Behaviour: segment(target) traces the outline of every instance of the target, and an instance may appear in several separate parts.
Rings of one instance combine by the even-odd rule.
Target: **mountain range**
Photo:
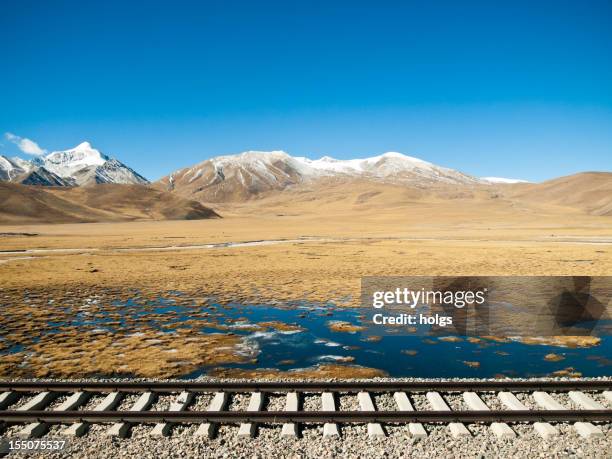
[[[259,151],[248,151],[241,154],[215,157],[190,167],[178,170],[156,182],[168,190],[206,202],[240,201],[251,198],[266,192],[283,190],[293,186],[321,181],[367,180],[383,183],[425,187],[440,185],[487,185],[493,183],[516,183],[511,179],[480,179],[452,169],[439,166],[420,159],[395,152],[388,152],[381,155],[363,159],[340,160],[327,156],[314,160],[303,157],[294,157],[282,151],[263,152]]]
[[[38,203],[49,203],[50,208],[60,208],[68,214],[52,219],[58,221],[97,221],[101,218],[208,218],[208,204],[228,212],[254,210],[268,212],[277,207],[283,212],[300,205],[324,212],[325,206],[334,201],[346,207],[362,207],[370,205],[404,207],[412,203],[433,200],[458,203],[462,200],[503,201],[518,209],[530,203],[554,206],[558,209],[569,207],[594,215],[612,215],[612,173],[601,172],[581,173],[536,184],[514,179],[495,177],[477,177],[396,152],[390,152],[363,159],[340,160],[327,156],[315,160],[304,157],[296,157],[282,151],[249,151],[235,155],[217,156],[189,167],[180,169],[152,183],[123,163],[98,151],[86,141],[72,149],[52,152],[29,161],[0,155],[0,181],[9,182],[13,187],[4,186],[2,192],[5,202],[24,202],[27,208],[38,209]],[[125,193],[140,197],[127,206],[133,210],[122,216],[104,216],[100,214],[120,206]],[[164,201],[165,210],[150,210],[155,199]],[[183,210],[173,213],[166,208],[173,205]],[[19,206],[15,204],[11,219],[15,220]],[[102,184],[115,185],[111,187],[90,186]],[[24,217],[35,218],[35,213]],[[61,193],[62,189],[74,191]],[[86,213],[82,205],[89,209]]]
[[[421,184],[447,183],[453,184],[502,183],[515,183],[523,181],[495,177],[477,178],[452,169],[439,166],[420,159],[395,152],[388,152],[380,155],[362,159],[339,160],[328,156],[315,160],[304,157],[294,157],[283,151],[249,151],[238,154],[214,157],[190,167],[177,170],[157,182],[170,190],[180,190],[202,196],[207,201],[222,201],[232,197],[243,198],[265,191],[276,190],[325,177],[350,178],[362,178],[390,183]],[[148,180],[118,160],[105,155],[91,146],[90,142],[83,142],[74,148],[63,151],[57,151],[28,160],[0,155],[0,180],[30,185],[53,186],[77,186],[104,183],[129,184],[147,184]]]

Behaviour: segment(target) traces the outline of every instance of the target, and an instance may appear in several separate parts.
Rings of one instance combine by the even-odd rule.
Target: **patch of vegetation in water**
[[[103,294],[74,291],[62,298],[49,297],[33,292],[25,292],[21,300],[5,304],[0,322],[0,376],[19,375],[70,377],[93,375],[133,375],[145,377],[190,377],[202,374],[268,374],[317,368],[329,369],[331,365],[364,368],[397,377],[483,377],[506,376],[597,376],[610,374],[611,361],[604,356],[612,355],[612,345],[609,337],[577,337],[525,339],[490,337],[423,336],[395,334],[384,336],[369,335],[363,324],[363,309],[335,307],[330,303],[311,303],[305,302],[247,305],[237,303],[221,304],[206,296],[195,297],[175,291],[153,297],[134,290],[127,296],[123,294],[109,298]],[[333,370],[340,376],[350,370]]]

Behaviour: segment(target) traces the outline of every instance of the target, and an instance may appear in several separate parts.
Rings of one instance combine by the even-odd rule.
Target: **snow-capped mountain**
[[[91,146],[90,142],[83,142],[74,148],[63,151],[55,151],[43,156],[37,157],[30,161],[14,158],[8,158],[0,155],[0,180],[40,185],[55,186],[85,185],[101,183],[142,184],[148,183],[147,179],[116,159],[110,158]]]
[[[315,171],[297,159],[281,151],[263,152],[249,151],[238,155],[220,156],[207,160],[192,167],[179,170],[160,180],[161,184],[169,190],[174,190],[183,195],[194,195],[197,199],[213,202],[247,198],[265,191],[280,190],[292,185],[302,182]]]
[[[65,177],[71,176],[76,172],[83,169],[100,166],[104,165],[110,158],[93,148],[89,142],[83,142],[74,148],[69,150],[52,152],[40,159],[41,165],[60,176]]]
[[[0,181],[12,181],[18,177],[30,171],[34,166],[30,162],[17,157],[10,158],[2,155],[0,155]]]
[[[381,155],[363,159],[339,160],[326,156],[317,160],[301,157],[294,157],[282,151],[263,152],[259,151],[248,151],[241,154],[215,157],[188,168],[181,169],[160,180],[161,184],[168,189],[176,191],[184,195],[193,195],[202,201],[215,202],[247,198],[266,191],[285,189],[290,186],[323,178],[348,179],[366,179],[401,184],[416,184],[420,186],[439,183],[456,184],[474,184],[481,183],[477,178],[412,157],[395,152],[389,152]]]

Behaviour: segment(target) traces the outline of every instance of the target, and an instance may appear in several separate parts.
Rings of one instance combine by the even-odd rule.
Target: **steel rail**
[[[584,422],[592,421],[612,422],[612,410],[535,410],[507,411],[503,410],[481,411],[381,411],[375,412],[353,411],[307,411],[287,412],[283,411],[233,412],[185,411],[181,412],[159,411],[0,411],[0,420],[8,423],[31,422],[63,423],[74,422],[100,423],[105,422],[152,423],[170,422],[175,423],[194,423],[213,422],[220,423],[249,422],[268,423],[303,422],[320,423],[324,422],[355,423],[377,422],[390,423],[403,423],[414,422],[418,423],[459,422],[465,423],[494,422]]]
[[[535,391],[562,392],[573,390],[586,390],[595,391],[612,390],[612,381],[588,380],[536,381],[538,380],[520,381],[513,380],[509,381],[414,381],[410,382],[372,381],[360,382],[356,381],[324,382],[314,381],[300,382],[262,381],[238,382],[159,381],[144,381],[124,382],[90,381],[85,382],[71,381],[36,382],[22,381],[0,381],[0,391],[27,392],[45,391],[56,392],[124,392],[128,393],[141,392],[167,393],[187,391],[200,392],[296,392],[346,392],[350,393],[363,391],[378,392],[404,391],[413,392],[439,391],[444,392],[483,391],[518,391],[522,392]]]

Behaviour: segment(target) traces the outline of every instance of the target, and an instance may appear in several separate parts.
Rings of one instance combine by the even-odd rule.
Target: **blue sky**
[[[537,181],[587,170],[612,171],[612,1],[469,2],[313,1],[88,2],[9,0],[2,3],[0,15],[0,131],[31,139],[46,150],[66,149],[86,140],[152,179],[216,155],[255,149],[282,149],[298,156],[352,158],[376,155],[392,149],[479,176],[507,176]],[[0,145],[1,154],[27,156],[3,135]]]

